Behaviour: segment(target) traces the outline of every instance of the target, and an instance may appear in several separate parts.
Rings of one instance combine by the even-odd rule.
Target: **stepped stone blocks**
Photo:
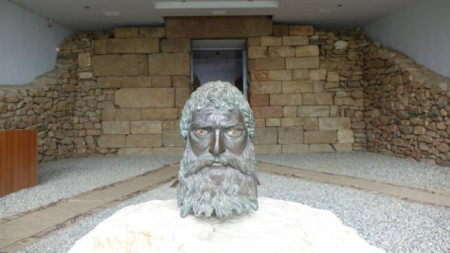
[[[139,27],[117,28],[110,32],[76,33],[61,44],[55,69],[25,86],[0,86],[0,129],[38,129],[39,162],[62,158],[111,154],[128,155],[137,154],[182,155],[185,143],[177,132],[181,110],[192,91],[190,57],[192,39],[212,39],[243,38],[247,40],[249,91],[249,100],[255,119],[255,149],[257,153],[327,152],[365,150],[396,155],[442,165],[450,166],[450,117],[450,79],[435,74],[401,54],[370,41],[362,31],[327,31],[315,30],[310,26],[286,25],[273,25],[268,17],[215,17],[167,18],[165,27]],[[347,48],[337,50],[334,45],[339,40],[347,41]]]

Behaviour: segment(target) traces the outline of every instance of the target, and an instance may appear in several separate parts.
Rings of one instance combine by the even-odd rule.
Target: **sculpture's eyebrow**
[[[214,125],[213,124],[205,122],[200,120],[197,120],[193,122],[192,121],[191,125],[198,128],[206,127],[210,127]]]
[[[238,123],[230,124],[224,123],[226,124],[220,124],[222,128],[237,128],[241,129],[245,128],[245,124],[240,122]]]
[[[220,126],[222,128],[236,128],[243,129],[245,128],[245,124],[240,122],[236,122],[238,123],[221,123]],[[196,128],[204,128],[211,127],[214,125],[200,120],[197,120],[193,122],[192,121],[191,125]]]

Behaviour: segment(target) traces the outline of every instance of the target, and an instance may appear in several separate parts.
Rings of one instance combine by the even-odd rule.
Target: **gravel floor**
[[[260,196],[295,201],[318,208],[330,210],[338,216],[345,224],[358,230],[361,236],[372,244],[391,252],[450,252],[450,210],[402,201],[343,187],[305,181],[297,179],[262,173],[258,176],[262,184],[259,188]],[[71,159],[42,164],[39,167],[39,186],[0,198],[0,215],[5,216],[24,211],[63,198],[158,168],[164,164],[179,161],[179,157],[159,157],[142,156],[138,157],[118,157]],[[445,192],[450,192],[450,169],[405,160],[381,155],[357,152],[359,153],[334,153],[287,155],[270,155],[258,156],[259,160],[301,168],[342,174],[429,189],[438,189]],[[66,252],[73,244],[78,239],[92,229],[102,220],[124,206],[154,199],[164,199],[175,198],[175,190],[165,185],[136,197],[116,207],[108,209],[96,215],[85,219],[69,229],[60,232],[26,248],[22,252]]]
[[[428,206],[401,201],[348,188],[311,182],[269,174],[261,173],[259,177],[261,184],[258,191],[261,196],[293,201],[312,206],[316,208],[331,210],[348,226],[355,228],[361,236],[371,244],[384,249],[388,252],[411,252],[424,253],[429,252],[440,253],[450,252],[450,211],[442,208],[435,208]],[[94,216],[85,219],[69,229],[60,232],[24,249],[19,252],[67,252],[77,240],[94,228],[98,223],[111,215],[122,207],[155,199],[168,199],[176,197],[176,190],[169,187],[170,183],[134,198],[116,207],[104,211]]]
[[[347,153],[320,153],[298,154],[266,155],[259,155],[257,160],[298,168],[351,176],[355,177],[375,180],[399,185],[408,186],[440,192],[446,193],[450,193],[450,168],[433,165],[374,153],[356,152],[349,152]]]
[[[38,185],[34,187],[19,191],[0,198],[0,218],[33,209],[60,199],[69,197],[79,193],[85,192],[98,187],[120,181],[164,166],[162,165],[180,161],[180,157],[168,156],[128,156],[126,157],[100,157],[69,159],[61,160],[39,164],[38,169]]]

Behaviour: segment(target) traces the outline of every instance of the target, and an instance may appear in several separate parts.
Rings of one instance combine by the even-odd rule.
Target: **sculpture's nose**
[[[223,137],[220,130],[218,129],[214,131],[214,135],[212,140],[210,144],[209,151],[212,155],[217,156],[218,156],[225,152],[225,147]]]

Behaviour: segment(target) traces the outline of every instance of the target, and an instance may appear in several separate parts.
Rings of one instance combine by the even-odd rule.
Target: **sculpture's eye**
[[[204,136],[209,132],[205,129],[198,129],[194,131],[196,132],[196,134],[200,136]]]
[[[238,129],[232,128],[233,129],[228,129],[226,133],[227,133],[228,136],[235,137],[240,136],[240,135],[242,131]]]

